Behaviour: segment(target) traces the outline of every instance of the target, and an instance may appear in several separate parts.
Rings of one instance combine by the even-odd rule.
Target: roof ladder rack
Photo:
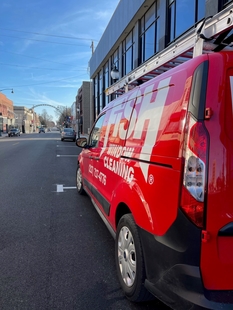
[[[233,3],[226,8],[212,17],[205,18],[194,28],[187,32],[166,48],[152,57],[140,66],[129,73],[105,90],[106,95],[110,95],[114,93],[121,94],[138,85],[188,60],[189,59],[205,53],[216,52],[223,50],[233,50],[233,33],[231,33],[233,26]]]

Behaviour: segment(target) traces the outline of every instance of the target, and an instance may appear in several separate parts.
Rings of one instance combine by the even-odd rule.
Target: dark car
[[[76,132],[72,129],[74,128],[64,128],[63,130],[62,128],[61,135],[61,141],[66,140],[66,139],[73,140],[75,143],[76,139]]]
[[[12,128],[8,133],[8,137],[16,136],[20,136],[20,130],[16,128]]]
[[[39,128],[39,133],[43,132],[44,133],[45,133],[45,129],[43,128]]]

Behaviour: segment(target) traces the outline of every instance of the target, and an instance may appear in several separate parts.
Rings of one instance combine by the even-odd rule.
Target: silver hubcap
[[[128,287],[131,287],[134,283],[136,275],[136,254],[133,236],[128,228],[128,227],[125,226],[121,228],[118,239],[118,261],[121,274],[123,280]]]
[[[82,177],[80,167],[77,171],[77,189],[80,190],[82,185]]]

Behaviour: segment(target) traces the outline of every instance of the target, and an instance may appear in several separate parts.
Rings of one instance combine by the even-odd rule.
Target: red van
[[[87,193],[115,239],[115,251],[117,271],[121,285],[127,297],[132,301],[144,301],[153,295],[174,309],[233,309],[233,98],[233,52],[219,52],[198,56],[139,86],[117,98],[105,107],[94,124],[88,139],[84,137],[78,138],[76,144],[83,148],[78,158],[77,177],[77,189],[80,194]]]

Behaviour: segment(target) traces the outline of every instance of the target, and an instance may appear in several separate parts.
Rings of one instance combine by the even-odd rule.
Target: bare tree
[[[56,110],[56,112],[55,112],[58,118],[58,124],[62,125],[66,125],[68,126],[71,114],[71,108],[63,107],[64,106],[60,106],[56,108],[60,109],[58,110],[60,111]]]
[[[41,125],[43,125],[47,127],[48,125],[48,123],[52,122],[53,118],[53,116],[49,115],[45,109],[43,109],[41,114],[39,116],[39,120],[40,118]]]

